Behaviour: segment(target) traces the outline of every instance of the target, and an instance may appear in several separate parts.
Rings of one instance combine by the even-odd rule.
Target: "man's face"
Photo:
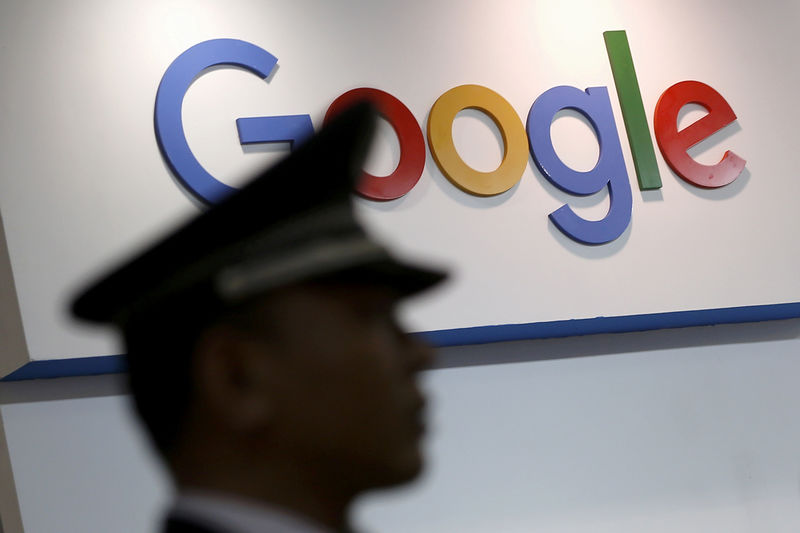
[[[271,361],[270,392],[274,406],[268,439],[282,444],[286,456],[318,471],[327,472],[358,489],[399,483],[415,477],[423,465],[418,442],[424,430],[424,398],[416,384],[417,373],[431,363],[431,350],[398,328],[394,312],[397,295],[388,288],[368,285],[303,284],[280,291],[264,299],[270,311],[255,318],[264,322],[263,345]]]

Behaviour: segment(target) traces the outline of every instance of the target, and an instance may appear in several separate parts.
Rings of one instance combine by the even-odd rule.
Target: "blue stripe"
[[[484,326],[433,331],[419,334],[432,344],[438,347],[464,345],[530,339],[563,337],[607,333],[619,333],[696,326],[751,322],[786,319],[800,317],[800,303],[778,304],[649,314],[612,317],[604,317],[521,324]]]
[[[0,381],[15,381],[35,379],[43,379],[119,373],[124,372],[126,368],[123,354],[104,356],[86,357],[55,360],[32,361],[7,376]]]
[[[419,333],[419,335],[435,346],[439,347],[478,344],[516,340],[563,337],[604,333],[617,333],[696,326],[776,320],[800,317],[800,302],[792,303],[700,310],[611,317],[602,317],[522,324],[496,325],[441,330]],[[124,356],[120,355],[103,356],[29,362],[0,381],[12,381],[120,373],[125,372]]]

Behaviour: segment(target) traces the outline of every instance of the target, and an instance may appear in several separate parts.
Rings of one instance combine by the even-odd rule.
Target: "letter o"
[[[528,149],[526,133],[520,118],[509,102],[497,93],[485,87],[477,85],[463,85],[453,88],[441,95],[431,108],[427,127],[429,144],[433,157],[443,174],[458,187],[471,194],[482,196],[493,196],[507,191],[519,181],[526,167],[528,160]],[[486,114],[494,121],[501,133],[504,144],[504,157],[498,168],[490,172],[480,172],[467,165],[459,155],[453,142],[452,125],[457,114],[464,109],[476,109]]]
[[[356,185],[356,191],[368,199],[382,201],[394,200],[403,196],[413,188],[421,177],[425,163],[425,147],[424,138],[420,127],[410,110],[399,100],[389,93],[373,88],[359,88],[345,92],[334,100],[329,107],[324,118],[324,124],[338,113],[358,101],[367,100],[374,104],[382,116],[392,125],[398,138],[400,147],[400,160],[396,169],[389,176],[380,177],[364,172]]]

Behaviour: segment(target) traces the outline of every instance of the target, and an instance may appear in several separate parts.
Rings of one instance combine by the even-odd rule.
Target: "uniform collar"
[[[334,532],[308,519],[285,510],[258,502],[222,494],[192,489],[187,489],[179,494],[172,508],[171,515],[176,518],[201,523],[210,527],[233,533],[332,533]]]

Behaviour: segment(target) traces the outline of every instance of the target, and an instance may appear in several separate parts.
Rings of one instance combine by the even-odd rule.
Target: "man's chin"
[[[422,452],[418,449],[414,449],[396,458],[391,467],[386,469],[382,476],[376,478],[373,488],[391,487],[401,485],[412,482],[420,476],[424,469],[425,465],[425,461]]]

